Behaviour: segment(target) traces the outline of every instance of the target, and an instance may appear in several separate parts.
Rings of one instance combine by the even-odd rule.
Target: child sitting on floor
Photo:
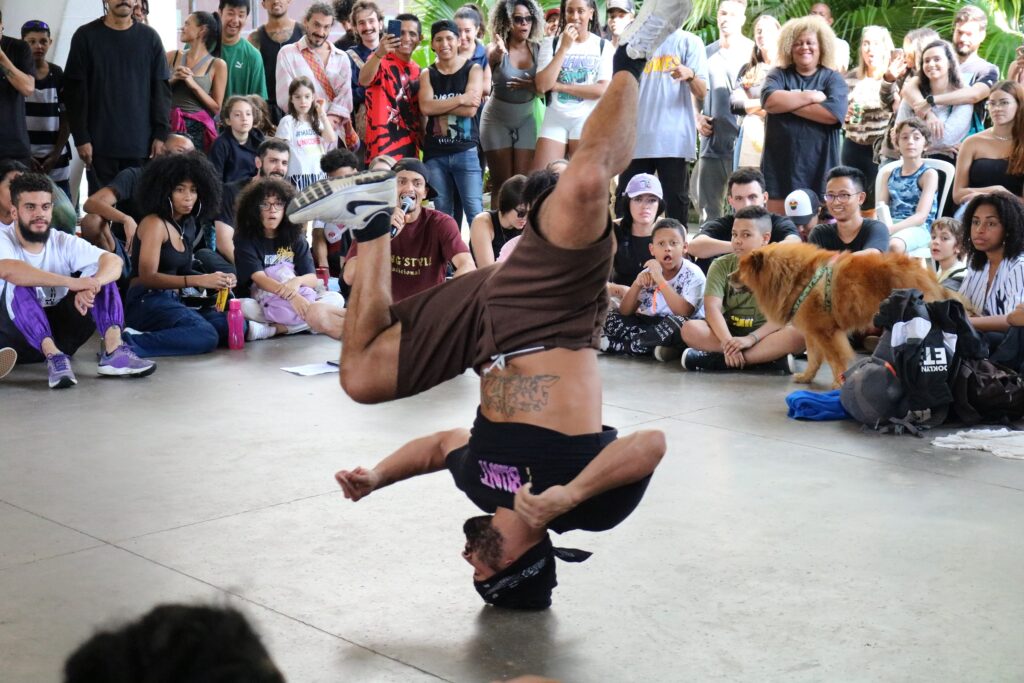
[[[601,349],[609,353],[632,355],[651,355],[656,345],[648,340],[651,331],[663,318],[671,316],[679,321],[701,315],[705,278],[700,268],[686,258],[686,230],[676,219],[666,218],[658,221],[652,230],[649,251],[653,258],[647,261],[622,299],[618,312],[610,312],[605,323]]]
[[[953,291],[958,291],[965,276],[967,267],[963,257],[963,248],[962,244],[963,230],[961,222],[953,218],[941,218],[932,223],[931,230],[931,256],[937,268],[939,282],[945,287]]]
[[[736,271],[741,256],[769,243],[772,228],[771,215],[764,207],[748,206],[736,213],[731,240],[733,253],[720,256],[710,265],[704,296],[704,320],[687,320],[681,328],[681,339],[687,347],[682,356],[682,367],[687,370],[754,369],[792,373],[791,354],[804,350],[804,341],[801,333],[792,327],[767,322],[759,309],[752,293],[735,291],[729,284],[729,275]]]

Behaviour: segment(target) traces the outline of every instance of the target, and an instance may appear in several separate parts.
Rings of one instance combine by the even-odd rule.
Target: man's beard
[[[491,526],[492,515],[483,515],[467,519],[464,524],[464,533],[468,544],[478,555],[479,559],[488,565],[493,569],[498,570],[503,548],[503,539],[500,533]]]
[[[284,179],[284,173],[266,172],[262,167],[259,172],[259,176],[262,178],[269,178]]]
[[[973,51],[966,45],[962,47],[955,46],[955,50],[958,55],[964,57],[969,56]]]
[[[37,233],[30,230],[30,226],[24,223],[19,218],[18,225],[19,233],[25,241],[35,243],[43,243],[47,242],[52,230],[52,225],[48,225],[44,233]]]

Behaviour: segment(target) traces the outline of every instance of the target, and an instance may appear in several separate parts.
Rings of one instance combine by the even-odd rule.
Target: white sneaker
[[[397,187],[396,174],[391,171],[367,171],[342,178],[325,179],[315,183],[291,200],[286,214],[294,224],[318,219],[327,223],[343,224],[353,231],[365,227],[371,217],[381,211],[391,212],[397,203]]]
[[[627,55],[635,59],[644,58],[649,59],[653,58],[657,49],[671,33],[680,28],[689,17],[692,10],[692,0],[645,0],[635,20],[628,25],[620,37],[619,44],[626,44]]]
[[[253,321],[249,321],[246,336],[246,341],[252,341],[270,338],[275,336],[277,332],[276,328],[272,325]]]
[[[290,335],[296,334],[308,331],[311,329],[308,323],[303,322],[299,324],[286,326],[286,330],[285,334]]]
[[[239,298],[241,311],[245,320],[260,322],[265,320],[262,307],[258,301],[253,298]]]
[[[0,348],[0,379],[4,378],[15,366],[17,359],[17,351],[13,348],[9,347]]]

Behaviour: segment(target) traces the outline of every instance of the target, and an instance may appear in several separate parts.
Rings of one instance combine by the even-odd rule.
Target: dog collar
[[[794,303],[790,313],[790,319],[794,318],[799,309],[819,281],[825,276],[824,299],[824,307],[827,312],[831,312],[832,302],[832,286],[833,265],[838,259],[839,254],[835,254],[828,262],[817,268],[812,278],[804,288]]]

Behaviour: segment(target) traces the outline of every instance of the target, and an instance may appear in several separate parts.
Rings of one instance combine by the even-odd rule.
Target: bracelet
[[[186,289],[189,285],[188,286],[187,276],[183,276],[184,280],[184,286]]]
[[[752,336],[755,340],[755,344],[759,342],[761,340],[760,339],[756,333],[757,332],[752,332],[747,336]]]
[[[657,291],[661,291],[666,287],[669,285],[668,281],[665,281],[659,285],[656,290]]]

